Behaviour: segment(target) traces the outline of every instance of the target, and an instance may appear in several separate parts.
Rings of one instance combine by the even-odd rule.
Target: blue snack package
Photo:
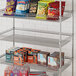
[[[27,12],[28,6],[28,0],[17,0],[17,4],[16,9],[15,16],[20,16],[25,17]]]

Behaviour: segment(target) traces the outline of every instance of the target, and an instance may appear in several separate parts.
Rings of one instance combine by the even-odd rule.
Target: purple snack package
[[[17,0],[7,0],[7,2],[4,15],[9,16],[7,15],[12,16],[13,16],[16,9]]]

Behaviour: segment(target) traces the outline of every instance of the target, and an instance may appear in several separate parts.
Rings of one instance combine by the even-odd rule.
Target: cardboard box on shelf
[[[55,52],[49,56],[48,57],[48,67],[49,67],[54,70],[58,70],[60,66],[60,53],[59,52]],[[61,64],[63,67],[64,63],[64,52],[62,52],[61,55]]]
[[[45,65],[49,64],[48,63],[48,57],[50,54],[51,53],[47,52],[40,51],[38,54],[38,64]]]
[[[33,61],[33,55],[28,55],[28,63],[33,63],[34,59]]]
[[[13,47],[7,50],[6,51],[6,61],[9,62],[13,62],[14,58],[14,51],[19,49],[19,47],[13,48]]]
[[[33,58],[33,62],[34,64],[38,64],[38,54],[41,50],[36,49],[32,49]]]
[[[14,53],[14,64],[19,65],[24,65],[24,53],[18,53],[16,50]]]
[[[41,51],[37,49],[33,49],[30,51],[28,51],[28,62],[31,63],[37,64],[38,63],[37,60],[38,53]]]

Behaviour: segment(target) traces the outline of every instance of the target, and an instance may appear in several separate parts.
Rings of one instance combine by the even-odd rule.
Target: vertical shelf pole
[[[59,76],[61,76],[61,55],[62,49],[61,45],[62,37],[62,24],[61,11],[61,0],[60,0],[59,9],[59,13],[60,17],[59,15],[60,22],[60,26],[59,39],[59,44],[60,56],[60,67],[59,72]]]
[[[72,76],[74,76],[74,0],[72,0]]]
[[[13,47],[15,47],[15,17],[13,15]]]

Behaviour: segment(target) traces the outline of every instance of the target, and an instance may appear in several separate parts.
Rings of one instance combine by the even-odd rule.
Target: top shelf
[[[34,17],[29,17],[27,13],[26,17],[22,17],[14,16],[3,16],[4,12],[4,9],[0,9],[0,17],[2,17],[12,18],[19,19],[24,19],[33,20],[42,21],[55,22],[60,22],[60,20],[49,20],[37,19]],[[62,22],[70,18],[71,18],[72,12],[71,10],[67,10],[69,11],[65,11],[63,17],[60,18],[62,18]]]

